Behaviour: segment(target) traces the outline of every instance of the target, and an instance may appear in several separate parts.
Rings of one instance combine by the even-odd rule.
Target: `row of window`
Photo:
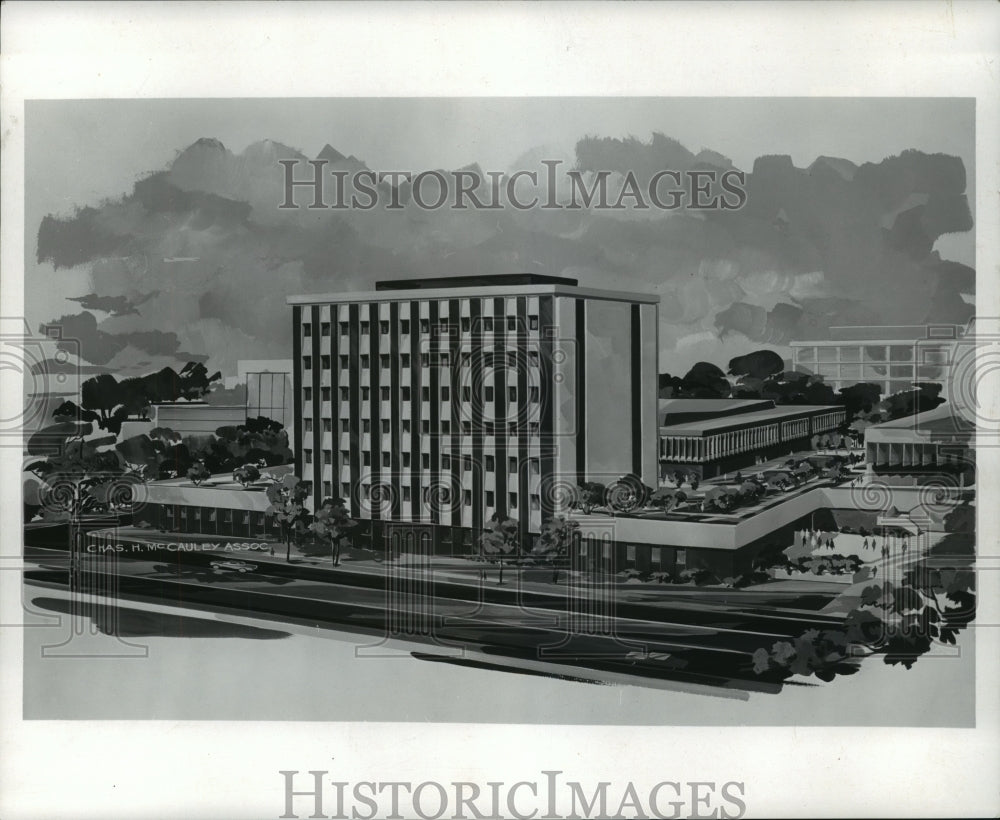
[[[442,471],[451,471],[453,459],[456,470],[471,471],[473,465],[472,456],[468,454],[442,454],[440,465]],[[489,474],[496,471],[495,457],[491,455],[484,455],[484,468]],[[531,475],[536,476],[540,474],[540,463],[538,458],[528,458]],[[403,469],[411,468],[411,453],[404,450],[400,455]],[[322,464],[333,465],[333,450],[322,450]],[[508,459],[508,471],[514,473],[518,471],[519,459],[511,455]],[[420,463],[423,470],[431,467],[430,453],[421,453]],[[372,452],[362,451],[362,466],[372,466]],[[384,451],[381,455],[381,465],[387,468],[391,467],[391,454]],[[313,464],[313,449],[303,449],[305,464]],[[340,450],[341,464],[347,464],[350,460],[350,451]]]
[[[481,394],[483,402],[493,402],[496,396],[494,386],[485,386]],[[527,395],[530,402],[537,404],[540,400],[540,391],[538,386],[529,386]],[[411,400],[412,394],[410,386],[400,386],[400,401],[407,402]],[[471,386],[463,386],[460,399],[464,402],[471,402],[473,398]],[[326,386],[320,388],[320,394],[322,401],[329,402],[332,398],[332,387]],[[342,385],[339,389],[339,396],[341,401],[349,401],[351,396],[350,388]],[[449,386],[440,386],[439,391],[441,401],[450,401],[451,393]],[[518,392],[516,387],[510,386],[507,390],[507,397],[509,402],[516,403],[518,399]],[[391,387],[381,386],[379,393],[381,401],[389,401],[391,397]],[[371,388],[363,385],[360,389],[360,394],[362,401],[369,401],[371,397]],[[303,387],[303,397],[305,402],[311,402],[313,395],[313,387]],[[425,385],[420,392],[422,401],[431,401],[431,389]]]
[[[457,328],[447,319],[439,319],[433,331],[438,335],[450,335],[455,328],[464,333],[472,331],[472,321],[470,317],[461,317]],[[478,329],[483,332],[490,332],[503,327],[504,322],[496,322],[493,316],[482,316],[477,319]],[[505,316],[505,322],[507,331],[518,331],[518,318],[514,316]],[[432,330],[430,320],[423,317],[418,324],[420,333],[429,334]],[[363,319],[359,324],[360,335],[371,335],[371,322]],[[528,315],[527,328],[536,331],[539,327],[539,319],[537,315]],[[402,318],[399,322],[399,332],[404,335],[410,333],[410,320]],[[381,319],[378,323],[379,332],[384,335],[390,333],[390,321]],[[320,336],[327,337],[331,335],[331,322],[321,322],[320,327]],[[312,322],[302,322],[303,336],[312,337]],[[350,329],[349,322],[340,322],[339,327],[341,336],[348,336]]]
[[[505,423],[483,420],[475,429],[486,436],[504,435]],[[529,421],[523,426],[529,436],[539,436],[540,426],[538,422]],[[450,419],[441,419],[438,426],[440,434],[449,435],[453,432]],[[408,419],[399,419],[398,424],[401,432],[405,434],[412,433],[412,421]],[[514,437],[519,434],[518,422],[510,421],[506,423],[507,436]],[[462,421],[458,429],[462,434],[471,435],[473,431],[472,421]],[[339,424],[341,433],[351,433],[351,420],[342,418]],[[380,428],[383,435],[392,431],[392,422],[388,419],[381,419]],[[425,419],[420,422],[420,433],[429,435],[432,431],[430,421]],[[307,434],[314,432],[314,423],[312,418],[305,418],[303,432]],[[322,419],[322,432],[333,433],[333,422],[329,419]],[[361,419],[361,432],[371,433],[372,423],[370,419]]]
[[[487,509],[496,509],[496,492],[487,489],[484,493],[484,504]],[[448,505],[452,503],[448,495],[448,488],[440,488],[436,495],[436,504]],[[400,489],[402,502],[410,502],[413,498],[414,488],[409,485],[402,485]],[[529,494],[529,509],[538,512],[541,508],[539,494]],[[507,493],[508,511],[518,509],[518,493]],[[462,495],[462,507],[472,507],[472,490],[463,490]],[[340,484],[342,497],[348,500],[351,496],[351,484],[344,482]],[[361,500],[368,500],[370,496],[371,485],[364,482],[361,486]],[[332,496],[332,482],[326,481],[323,484],[324,495],[328,497]],[[423,492],[428,493],[430,488],[424,487]]]
[[[914,362],[914,352],[917,345],[846,345],[844,346],[824,346],[796,348],[796,359],[800,362],[846,362],[850,363],[871,362]],[[947,363],[950,349],[946,348],[920,346],[922,362],[942,364]]]
[[[419,360],[421,367],[427,367],[433,364],[442,367],[450,366],[451,358],[448,352],[433,353],[420,353]],[[518,352],[507,350],[502,360],[511,368],[518,368]],[[537,366],[540,360],[538,350],[527,350],[526,359],[530,366]],[[461,365],[472,365],[472,351],[462,351],[458,360]],[[320,355],[320,368],[324,371],[330,370],[332,362],[331,355]],[[411,356],[407,353],[399,353],[400,368],[409,368],[411,364]],[[391,365],[391,355],[382,353],[379,357],[380,368],[389,369]],[[359,358],[361,369],[370,369],[371,359],[370,354],[360,354]],[[350,370],[350,355],[339,355],[339,363],[342,370]],[[313,364],[313,357],[305,354],[302,358],[303,369],[311,371]],[[498,365],[497,354],[505,352],[500,350],[486,353],[492,359],[487,363],[494,368]]]

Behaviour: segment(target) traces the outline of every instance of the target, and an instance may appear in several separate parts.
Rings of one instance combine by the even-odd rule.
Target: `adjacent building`
[[[465,554],[492,515],[508,515],[519,521],[521,546],[527,548],[547,517],[567,511],[571,488],[585,479],[605,483],[632,472],[654,486],[657,480],[656,437],[658,296],[579,287],[577,280],[528,274],[378,282],[375,291],[292,296],[295,449],[297,474],[311,482],[315,501],[336,495],[346,499],[353,517],[369,524],[373,545],[384,546],[394,534],[418,537],[438,552]]]
[[[862,382],[877,384],[885,395],[910,389],[914,381],[947,382],[947,372],[953,361],[955,343],[965,336],[965,329],[954,325],[908,325],[904,326],[831,326],[828,340],[791,341],[794,370],[821,376],[835,391]]]
[[[200,435],[213,435],[219,427],[243,425],[247,416],[245,405],[213,405],[200,401],[179,401],[166,403],[154,403],[149,406],[150,428],[162,427],[168,428],[183,436]]]
[[[772,400],[710,399],[665,399],[660,401],[659,451],[660,477],[667,477],[678,471],[707,478],[750,467],[761,458],[767,459],[809,448],[812,436],[831,434],[846,420],[844,407],[821,405],[790,405],[776,406]]]
[[[909,483],[917,484],[928,482],[940,484],[942,475],[950,475],[956,484],[969,486],[975,483],[975,438],[976,428],[974,422],[955,411],[954,405],[947,403],[932,410],[868,427],[865,431],[866,459],[874,474],[890,484]]]

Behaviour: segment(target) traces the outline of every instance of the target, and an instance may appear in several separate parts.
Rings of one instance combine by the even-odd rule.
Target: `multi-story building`
[[[243,425],[246,420],[246,407],[242,405],[211,405],[202,401],[179,401],[151,404],[149,414],[152,427],[161,427],[168,428],[184,436],[193,435],[212,435],[221,427]]]
[[[657,296],[578,287],[576,280],[525,274],[380,282],[373,292],[292,296],[296,470],[313,488],[313,502],[333,495],[347,499],[352,517],[369,523],[374,546],[382,547],[392,533],[415,533],[438,552],[464,553],[493,515],[508,515],[519,522],[521,547],[527,549],[546,518],[567,511],[569,487],[587,479],[605,483],[632,472],[655,486],[657,471],[655,440],[657,424]]]
[[[292,360],[239,360],[238,365],[238,383],[246,387],[246,412],[247,418],[265,417],[281,424],[286,430],[289,436],[291,447],[294,427],[293,421],[292,382]]]
[[[953,325],[916,325],[912,326],[831,326],[829,338],[824,340],[792,341],[794,370],[821,376],[835,390],[861,382],[877,384],[885,395],[910,389],[915,381],[946,382],[947,371],[952,362],[955,342],[964,336],[963,328]]]

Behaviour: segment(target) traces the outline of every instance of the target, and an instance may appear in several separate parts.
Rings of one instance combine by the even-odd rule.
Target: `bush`
[[[704,569],[687,569],[681,571],[679,575],[679,584],[693,583],[697,586],[713,585],[717,585],[721,582],[716,575],[708,570]]]

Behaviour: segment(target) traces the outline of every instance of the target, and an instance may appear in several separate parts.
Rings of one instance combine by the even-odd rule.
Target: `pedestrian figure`
[[[866,537],[863,541],[863,549],[867,550],[868,546],[868,541]]]

